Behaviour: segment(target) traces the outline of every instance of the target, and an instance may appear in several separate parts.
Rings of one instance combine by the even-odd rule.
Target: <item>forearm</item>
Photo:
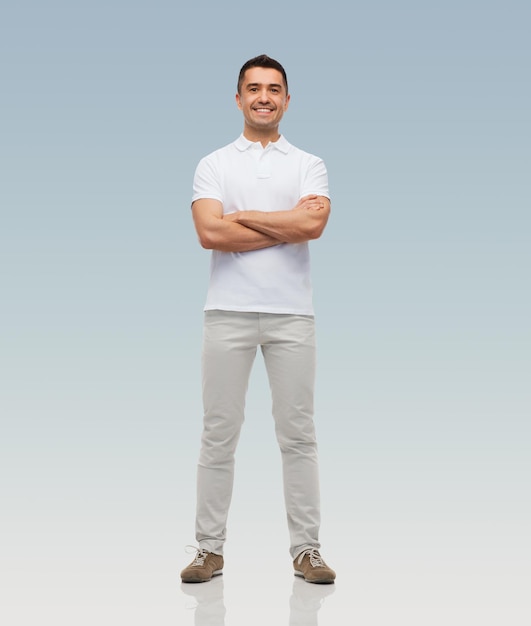
[[[327,222],[330,208],[329,200],[325,198],[313,196],[301,199],[294,209],[286,211],[263,212],[259,211],[241,211],[225,216],[225,218],[283,242],[290,243],[302,243],[319,237],[322,233]]]
[[[237,223],[232,221],[224,220],[217,220],[208,231],[204,232],[200,240],[202,246],[207,249],[212,249],[225,252],[243,252],[262,249],[276,245],[282,242],[269,235]]]
[[[242,225],[248,229],[260,234],[271,237],[277,240],[292,243],[298,243],[306,241],[310,238],[301,224],[290,215],[291,211],[274,212],[248,211],[243,211],[235,214],[234,223],[238,225]]]
[[[192,204],[192,213],[195,227],[202,248],[228,252],[243,252],[262,249],[276,245],[281,242],[268,235],[236,223],[232,220],[223,218],[223,208],[220,201],[206,198],[197,200]]]

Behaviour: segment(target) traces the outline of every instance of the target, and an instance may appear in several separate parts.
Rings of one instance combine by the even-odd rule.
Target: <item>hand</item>
[[[323,200],[316,195],[310,195],[308,196],[302,197],[294,208],[294,210],[303,210],[316,211],[324,209],[325,207]]]

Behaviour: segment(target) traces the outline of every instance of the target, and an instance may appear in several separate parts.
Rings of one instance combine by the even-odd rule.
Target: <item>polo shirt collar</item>
[[[290,144],[284,137],[282,134],[276,142],[271,142],[267,144],[285,154],[288,152]],[[243,132],[235,142],[236,148],[242,152],[243,152],[259,142],[253,142],[244,137]]]

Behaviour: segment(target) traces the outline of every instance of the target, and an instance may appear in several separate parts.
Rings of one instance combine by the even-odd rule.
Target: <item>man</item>
[[[244,117],[243,133],[237,140],[202,159],[196,169],[192,205],[194,223],[201,246],[212,251],[210,280],[205,308],[203,351],[203,385],[204,425],[197,480],[196,538],[200,546],[192,563],[181,572],[182,582],[204,582],[222,572],[226,524],[233,487],[234,456],[243,420],[246,390],[257,347],[261,347],[271,388],[276,433],[282,456],[285,501],[295,574],[313,583],[332,583],[336,575],[320,556],[318,536],[320,521],[317,449],[313,419],[313,395],[315,360],[314,324],[309,266],[308,242],[321,236],[330,212],[327,173],[322,160],[289,144],[279,133],[279,125],[290,99],[285,69],[276,61],[263,54],[244,63],[239,74],[236,102]]]

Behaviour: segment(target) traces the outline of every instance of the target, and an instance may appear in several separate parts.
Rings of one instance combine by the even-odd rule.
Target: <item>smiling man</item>
[[[290,103],[286,73],[281,64],[264,54],[245,62],[239,73],[236,102],[244,117],[244,131],[236,141],[202,158],[195,171],[192,204],[193,219],[201,246],[212,251],[210,278],[204,312],[204,329],[202,363],[204,419],[197,478],[196,538],[199,545],[193,562],[180,573],[184,583],[205,582],[222,573],[224,544],[234,476],[234,457],[243,421],[248,381],[258,345],[263,355],[271,389],[273,418],[282,460],[285,503],[294,573],[313,583],[334,583],[335,574],[319,553],[320,504],[317,447],[313,417],[313,396],[315,369],[315,336],[308,242],[322,235],[330,213],[327,172],[322,160],[291,145],[279,132],[279,124]],[[264,548],[268,537],[255,536],[256,547]],[[256,568],[260,568],[260,553],[257,549]]]

